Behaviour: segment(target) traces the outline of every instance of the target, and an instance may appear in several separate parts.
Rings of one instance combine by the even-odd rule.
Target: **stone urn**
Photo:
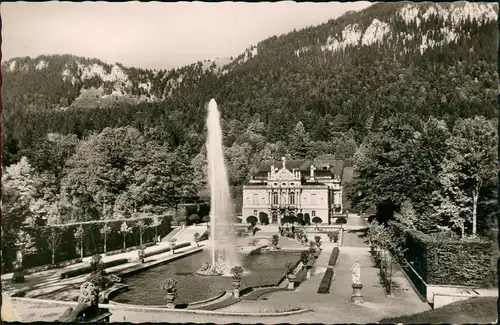
[[[232,279],[233,295],[235,298],[239,298],[239,289],[241,285],[241,281],[244,270],[241,266],[234,266],[230,271],[233,276]]]
[[[167,292],[165,295],[165,301],[167,302],[167,306],[169,304],[172,304],[176,298],[177,297],[177,293],[175,292]]]
[[[165,294],[164,298],[167,304],[166,303],[167,308],[175,308],[174,301],[177,295],[177,289],[176,291],[177,282],[178,281],[173,278],[168,278],[160,281],[160,286],[162,290],[163,290]]]
[[[232,281],[232,287],[235,289],[239,289],[241,286],[241,279],[235,278],[233,278]]]
[[[141,263],[144,263],[145,255],[144,249],[142,248],[138,250],[138,258]]]
[[[12,277],[12,282],[17,283],[23,283],[25,282],[24,271],[23,267],[21,266],[15,266]]]
[[[288,285],[288,289],[292,289],[291,290],[295,289],[295,283],[294,281],[296,277],[293,273],[289,273],[288,275],[287,273],[288,282],[289,280]]]
[[[15,283],[24,283],[25,281],[24,275],[23,260],[23,255],[19,250],[16,255],[16,259],[13,263],[13,267],[14,271],[13,272],[12,281]]]
[[[312,269],[312,265],[311,263],[307,263],[306,268],[306,279],[309,279],[311,276]]]
[[[234,277],[232,281],[233,293],[233,297],[235,298],[239,298],[240,294],[240,290],[239,289],[241,285],[241,279],[234,279]]]
[[[359,284],[352,284],[353,292],[351,298],[351,302],[356,304],[357,303],[363,303],[364,301],[362,294],[362,290],[363,286],[360,282]]]

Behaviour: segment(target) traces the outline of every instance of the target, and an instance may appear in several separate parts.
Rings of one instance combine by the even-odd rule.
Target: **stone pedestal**
[[[170,302],[166,304],[166,307],[169,309],[174,309],[175,308],[175,304],[171,302]]]
[[[23,269],[18,269],[13,272],[12,281],[14,283],[23,283],[25,282],[24,271]]]
[[[240,296],[240,290],[238,289],[233,289],[233,297],[235,298],[239,298]]]
[[[363,303],[364,301],[361,290],[362,290],[363,286],[362,284],[352,284],[353,291],[352,296],[350,301],[353,303]]]
[[[288,289],[293,290],[295,289],[295,282],[294,284],[295,277],[289,277],[288,280],[289,281],[288,284]]]

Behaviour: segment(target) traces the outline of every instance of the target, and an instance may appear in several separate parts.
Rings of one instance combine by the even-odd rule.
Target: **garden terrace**
[[[63,279],[74,277],[89,273],[93,270],[93,266],[89,265],[82,267],[72,270],[64,272],[61,273],[60,278]],[[122,265],[128,263],[128,259],[127,258],[123,258],[121,259],[113,260],[108,262],[102,263],[102,268],[105,269],[120,265]]]
[[[165,248],[150,252],[144,254],[144,258],[150,257],[156,255],[164,253],[171,251],[171,247],[167,247]],[[190,246],[192,244],[190,243],[182,243],[174,246],[174,250]]]
[[[138,246],[127,247],[129,248],[115,250],[104,253],[105,256],[111,256],[116,255],[122,253],[131,252],[129,251],[137,250],[141,248],[141,245],[136,245]],[[157,244],[154,242],[147,242],[149,243],[144,243],[142,246],[145,248],[154,246]]]

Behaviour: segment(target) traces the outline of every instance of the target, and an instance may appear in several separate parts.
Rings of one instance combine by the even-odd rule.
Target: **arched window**
[[[291,192],[289,195],[289,204],[291,205],[295,205],[295,193]]]
[[[273,192],[272,197],[272,204],[274,205],[278,205],[279,203],[279,197],[277,192]]]

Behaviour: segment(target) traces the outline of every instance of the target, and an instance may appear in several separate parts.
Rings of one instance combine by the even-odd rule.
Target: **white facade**
[[[269,218],[269,223],[279,223],[282,217],[286,215],[308,214],[311,221],[314,217],[320,217],[323,223],[330,223],[334,211],[338,213],[342,213],[342,190],[339,177],[335,177],[331,172],[323,170],[317,170],[312,163],[307,170],[294,169],[290,170],[286,168],[286,160],[282,157],[282,168],[278,169],[272,165],[266,177],[264,171],[259,172],[261,177],[253,177],[248,184],[243,187],[243,198],[242,219],[244,223],[247,217],[252,215],[258,218],[260,214],[265,213]]]

